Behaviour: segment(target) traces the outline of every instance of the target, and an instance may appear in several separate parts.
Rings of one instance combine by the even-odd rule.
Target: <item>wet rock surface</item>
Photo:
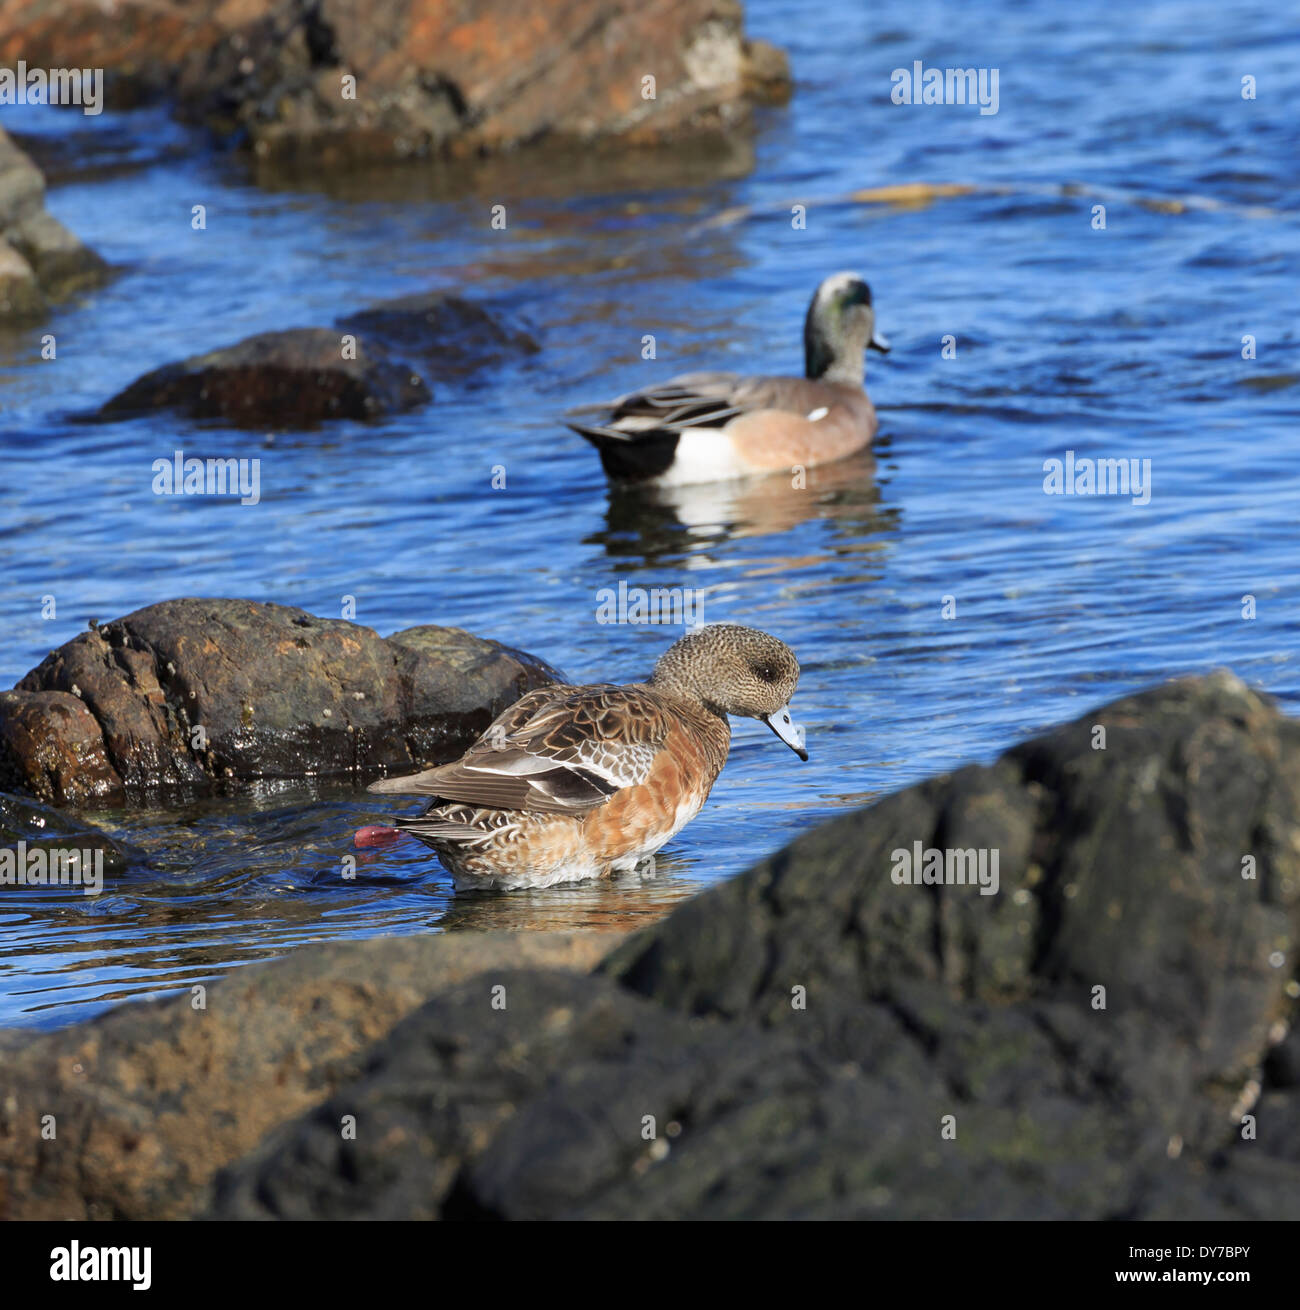
[[[456,988],[414,1012],[371,1052],[366,1073],[220,1177],[213,1212],[219,1216],[666,1217],[1135,1217],[1192,1214],[1300,1218],[1300,1174],[1293,1131],[1300,1101],[1286,1030],[1293,1018],[1300,895],[1300,728],[1229,676],[1178,683],[1127,699],[1010,752],[997,763],[935,779],[818,828],[752,872],[697,898],[615,950],[593,980],[526,972],[500,978],[508,1008],[494,1010],[487,986]],[[897,886],[895,851],[926,847],[999,850],[999,892],[987,897],[971,886]],[[349,1113],[358,1124],[355,1142],[338,1130]]]
[[[11,1199],[47,1183],[61,1199],[130,1173],[129,1201],[97,1202],[95,1213],[197,1213],[219,1218],[854,1217],[1300,1217],[1300,1053],[1294,1029],[1300,898],[1300,727],[1228,674],[1168,684],[1107,706],[983,765],[932,779],[816,828],[757,868],[688,902],[659,924],[625,939],[589,975],[505,951],[469,975],[440,974],[378,1020],[363,982],[349,995],[348,1025],[359,1029],[340,1059],[331,1008],[266,1025],[285,1003],[275,976],[244,970],[212,992],[222,1016],[244,1006],[242,1060],[291,1069],[288,1096],[268,1088],[254,1123],[235,1089],[242,1067],[218,1051],[197,1066],[216,1086],[169,1117],[149,1089],[129,1096],[133,1146],[105,1131],[75,1167],[6,1132]],[[51,1063],[38,1072],[25,1051],[7,1094],[20,1094],[94,1039],[98,1074],[80,1085],[88,1104],[118,1104],[122,1080],[147,1089],[139,1050],[159,1040],[154,1007],[136,1006],[41,1042]],[[977,852],[997,853],[997,888],[894,880],[913,847]],[[162,1136],[209,1143],[209,1117],[241,1118],[189,1173],[165,1156],[160,1191],[148,1183]],[[296,971],[289,998],[325,987],[340,958],[306,947],[281,966]],[[182,1000],[165,1012],[189,1030]]]
[[[521,0],[486,0],[469,10],[442,0],[253,0],[233,6],[216,0],[179,4],[123,0],[108,11],[96,0],[4,0],[0,5],[0,55],[59,66],[105,67],[110,100],[120,106],[163,95],[174,97],[184,115],[207,123],[225,136],[247,138],[258,157],[308,157],[324,168],[430,155],[469,155],[555,141],[657,144],[729,132],[747,123],[752,103],[780,100],[790,92],[785,56],[765,43],[745,40],[741,5],[734,0],[585,0],[544,11]],[[645,76],[655,77],[654,96],[645,95]]]
[[[367,775],[452,758],[523,692],[560,678],[537,658],[453,628],[422,626],[383,638],[368,628],[343,620],[321,619],[296,608],[228,599],[190,599],[163,602],[83,633],[65,644],[0,697],[0,785],[57,805],[132,801],[170,789],[206,789],[217,783],[261,779]]]
[[[106,263],[44,209],[45,181],[40,171],[4,130],[0,128],[0,323],[27,321],[42,318],[50,302],[106,280],[109,271]]]
[[[295,329],[254,335],[232,345],[165,365],[142,376],[103,405],[93,417],[110,421],[166,408],[194,418],[219,418],[243,428],[307,428],[332,419],[373,419],[419,407],[432,397],[427,384],[408,364],[379,347],[359,339],[348,346],[342,332],[331,329]]]
[[[122,779],[108,755],[101,724],[78,695],[61,691],[43,692],[11,691],[0,693],[0,778],[5,786],[19,787],[48,802],[78,804],[90,801],[121,802],[125,797]]]

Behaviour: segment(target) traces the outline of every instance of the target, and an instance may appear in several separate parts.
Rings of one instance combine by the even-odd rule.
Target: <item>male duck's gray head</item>
[[[870,288],[859,274],[841,271],[824,279],[813,296],[805,322],[805,348],[806,376],[811,379],[862,386],[864,378],[864,355],[868,347],[887,354],[890,343],[876,330]]]

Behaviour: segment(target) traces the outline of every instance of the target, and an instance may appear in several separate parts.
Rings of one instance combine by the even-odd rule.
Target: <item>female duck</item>
[[[357,845],[381,844],[406,831],[432,848],[459,887],[543,887],[631,869],[677,834],[701,809],[726,760],[730,742],[729,713],[761,719],[805,761],[804,730],[792,721],[787,707],[800,675],[797,658],[786,644],[758,629],[721,623],[696,629],[681,638],[659,659],[649,682],[626,685],[552,686],[532,691],[504,712],[459,760],[418,774],[371,784],[370,791],[430,796],[421,815],[396,820],[396,828],[368,827],[357,832]]]

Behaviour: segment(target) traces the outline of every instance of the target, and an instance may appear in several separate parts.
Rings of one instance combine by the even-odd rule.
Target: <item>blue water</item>
[[[1295,291],[1300,270],[1300,32],[1283,6],[1170,3],[1120,10],[1111,5],[824,4],[814,24],[795,0],[750,0],[748,30],[788,49],[798,87],[789,108],[762,110],[751,157],[561,171],[521,159],[451,181],[421,167],[319,188],[261,179],[154,110],[84,120],[35,110],[0,118],[49,168],[49,208],[122,271],[109,286],[59,309],[39,331],[0,335],[1,686],[86,626],[174,595],[239,595],[338,616],[345,594],[379,633],[436,621],[532,649],[580,681],[641,677],[676,631],[596,623],[597,591],[618,584],[700,588],[706,618],[764,626],[794,645],[805,669],[795,704],[813,756],[803,766],[758,724],[740,723],[731,760],[704,813],[663,852],[655,879],[503,896],[455,896],[436,861],[408,844],[367,856],[354,883],[338,876],[354,827],[391,809],[350,788],[279,787],[166,812],[90,814],[140,854],[100,899],[5,890],[0,906],[0,1023],[50,1025],[218,974],[303,941],[456,928],[630,928],[741,870],[830,813],[1003,748],[1098,703],[1177,674],[1228,666],[1296,710],[1300,390]],[[664,504],[610,495],[593,453],[556,421],[559,410],[692,367],[798,372],[802,313],[818,279],[844,266],[866,274],[893,354],[869,360],[868,386],[883,418],[874,456],[824,470],[806,490],[767,484],[694,490]],[[325,324],[386,297],[441,287],[492,298],[532,325],[543,353],[462,387],[439,385],[431,409],[381,423],[270,437],[164,417],[91,428],[68,421],[155,365],[265,329]],[[260,505],[151,495],[151,461],[175,451],[262,459]],[[1045,495],[1043,463],[1066,454],[1151,460],[1151,502]],[[891,70],[924,65],[999,68],[999,111],[891,103]],[[853,191],[914,181],[973,183],[976,193],[913,206],[854,202]],[[40,331],[56,333],[58,360],[39,359]],[[190,229],[192,205],[207,205],[207,231]],[[507,230],[489,227],[491,205],[507,205]]]

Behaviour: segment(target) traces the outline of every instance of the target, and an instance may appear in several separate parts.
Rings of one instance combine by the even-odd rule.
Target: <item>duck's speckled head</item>
[[[805,322],[805,369],[807,378],[859,386],[864,383],[864,352],[870,348],[886,354],[890,349],[888,341],[876,329],[870,288],[861,276],[852,272],[839,272],[824,279],[813,296]]]
[[[797,686],[801,666],[789,645],[760,630],[733,624],[716,624],[694,629],[677,641],[658,661],[650,682],[657,688],[698,701],[718,713],[761,719],[805,761],[808,757],[804,744],[804,729],[793,721],[787,708]]]

